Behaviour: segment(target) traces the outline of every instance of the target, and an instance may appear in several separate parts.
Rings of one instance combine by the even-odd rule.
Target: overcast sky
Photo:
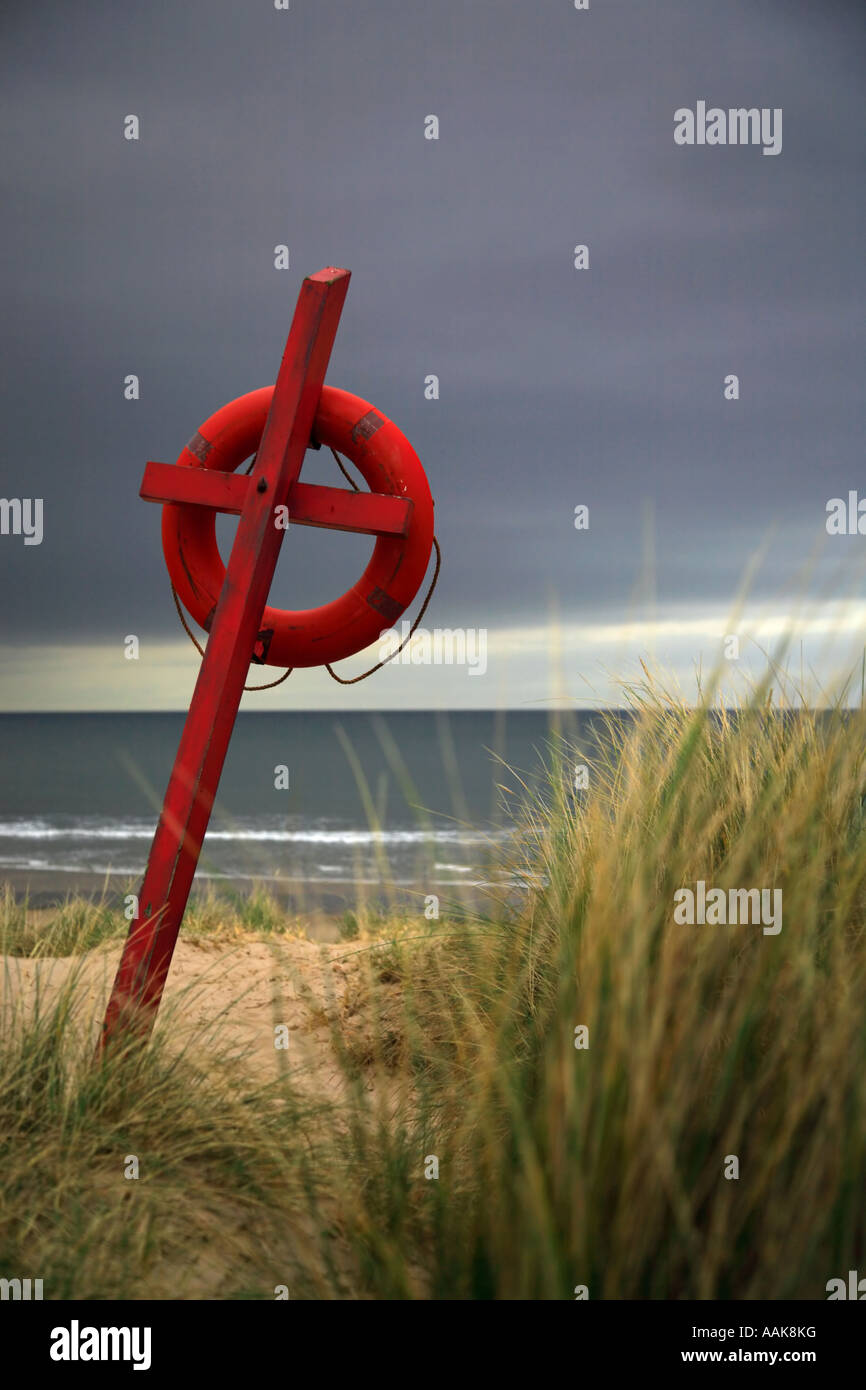
[[[864,462],[864,82],[866,8],[853,0],[593,0],[586,12],[563,0],[295,0],[282,12],[269,0],[27,4],[14,0],[2,13],[3,246],[2,497],[45,499],[42,545],[0,535],[0,709],[185,707],[199,659],[178,628],[160,547],[159,509],[137,499],[145,460],[173,460],[198,425],[223,402],[274,379],[302,276],[332,263],[354,272],[327,380],[372,400],[409,435],[430,477],[445,568],[425,626],[487,631],[487,671],[399,666],[349,691],[310,671],[244,706],[519,706],[560,697],[601,704],[642,652],[679,671],[717,660],[737,590],[758,551],[741,635],[777,636],[796,610],[809,664],[826,677],[831,633],[856,649],[866,643],[866,537],[827,537],[826,501],[866,485]],[[296,529],[286,539],[271,597],[281,607],[310,607],[338,596],[362,572],[371,543],[359,537]],[[759,146],[677,146],[673,113],[697,106],[782,108],[782,153],[766,157]],[[341,484],[323,456],[309,453],[302,477]],[[141,638],[140,661],[124,660],[125,635]],[[126,374],[140,376],[140,400],[124,400]],[[290,247],[290,269],[274,269],[274,245]],[[126,115],[140,117],[140,140],[123,139]],[[440,400],[424,400],[425,376],[439,376]],[[574,530],[576,505],[589,506],[589,530]],[[589,246],[589,269],[574,269],[575,245]],[[727,375],[739,376],[740,400],[724,399]],[[424,139],[427,116],[439,117],[439,140]]]

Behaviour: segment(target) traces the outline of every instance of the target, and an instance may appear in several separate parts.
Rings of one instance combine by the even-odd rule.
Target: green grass
[[[695,710],[651,684],[629,691],[630,714],[612,717],[583,794],[569,795],[571,751],[552,739],[545,796],[529,805],[514,865],[540,883],[516,910],[436,923],[346,918],[340,952],[358,965],[343,1012],[334,1011],[332,1044],[343,1081],[337,1098],[305,1103],[285,1080],[262,1087],[215,1049],[190,1047],[171,1060],[160,1045],[95,1071],[76,1040],[75,989],[44,1018],[7,1027],[0,1061],[0,1274],[52,1275],[47,1297],[182,1296],[176,1271],[194,1269],[216,1297],[272,1297],[275,1284],[288,1283],[292,1297],[571,1299],[582,1284],[592,1298],[821,1299],[828,1280],[866,1266],[866,718],[862,712],[773,711],[764,688],[733,714],[707,703]],[[713,887],[782,889],[783,930],[766,936],[759,925],[678,925],[673,893],[700,880]],[[260,902],[246,924],[273,935],[280,919]],[[124,1182],[121,1159],[139,1153],[145,1177]],[[226,909],[212,905],[209,928],[225,929]],[[588,1048],[574,1047],[579,1027],[588,1029]],[[8,901],[5,916],[25,930]]]
[[[298,930],[298,924],[291,920],[273,895],[260,886],[256,886],[248,893],[219,893],[211,885],[202,893],[196,894],[191,900],[184,918],[184,930],[194,937],[218,937],[222,935],[252,932],[262,935],[281,935],[292,934]]]
[[[105,900],[93,902],[85,898],[70,896],[52,909],[37,913],[32,911],[26,898],[18,902],[8,882],[0,898],[0,954],[25,957],[54,956],[64,957],[91,949],[114,937],[122,936],[128,928],[122,913],[111,908]]]
[[[93,949],[114,939],[120,940],[126,936],[130,926],[125,911],[104,894],[97,902],[82,896],[70,895],[52,907],[33,909],[26,896],[19,901],[7,882],[0,893],[0,955],[28,957],[65,957]],[[247,933],[282,936],[303,934],[303,920],[291,918],[273,895],[258,885],[249,892],[218,893],[210,884],[204,891],[195,893],[190,899],[184,919],[185,938],[231,938]],[[115,899],[122,901],[124,894],[115,894]],[[129,893],[138,885],[130,885]]]

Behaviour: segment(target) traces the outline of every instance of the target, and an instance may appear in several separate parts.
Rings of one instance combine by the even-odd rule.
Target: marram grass
[[[516,864],[536,886],[520,905],[466,920],[365,923],[335,951],[361,967],[331,1025],[340,1086],[330,1099],[303,1101],[286,1080],[265,1085],[211,1046],[169,1057],[161,1045],[94,1071],[75,1022],[75,982],[43,1017],[8,1021],[0,1063],[0,1274],[57,1272],[51,1297],[91,1297],[271,1297],[281,1284],[295,1297],[572,1299],[584,1287],[590,1298],[824,1299],[829,1280],[866,1267],[866,716],[859,711],[778,710],[762,690],[736,711],[688,707],[650,684],[630,692],[628,712],[610,716],[605,740],[589,759],[587,789],[572,792],[573,750],[552,741],[545,797],[528,806]],[[675,922],[675,892],[700,882],[715,890],[781,889],[781,930],[770,935],[754,920],[732,925]],[[147,1152],[147,1181],[121,1182],[118,1154]],[[260,900],[253,915],[272,933],[274,914]]]

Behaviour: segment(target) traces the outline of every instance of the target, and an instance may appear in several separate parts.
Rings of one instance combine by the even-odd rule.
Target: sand
[[[242,937],[230,943],[180,938],[174,956],[157,1025],[171,1049],[212,1047],[236,1057],[257,1083],[264,1083],[287,1068],[299,1090],[320,1096],[338,1094],[342,1082],[331,1042],[332,1022],[337,1019],[362,1053],[376,1044],[366,1037],[370,1014],[361,1007],[366,992],[361,965],[363,954],[356,943],[331,944],[291,938],[277,940]],[[38,998],[42,1007],[51,1004],[74,970],[77,976],[76,998],[81,1000],[81,1025],[95,1042],[122,947],[119,941],[80,956],[56,958],[1,957],[3,984],[0,988],[0,1020],[6,1022],[10,1009],[32,1011]],[[275,1047],[276,1028],[284,1028],[289,1047]]]

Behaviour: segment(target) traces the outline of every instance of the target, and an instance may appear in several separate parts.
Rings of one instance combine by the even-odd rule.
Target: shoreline
[[[345,914],[365,911],[424,916],[424,890],[390,886],[386,892],[367,883],[346,881],[343,892],[316,881],[304,880],[288,881],[278,877],[237,875],[199,879],[193,884],[189,901],[193,903],[213,895],[229,904],[235,898],[248,899],[257,891],[265,892],[287,915],[298,918],[312,938],[323,941],[341,940],[341,924]],[[72,870],[7,869],[0,874],[0,892],[10,890],[17,904],[26,901],[29,909],[41,913],[59,907],[68,899],[83,899],[119,910],[123,907],[125,894],[137,891],[139,882],[122,873],[103,874]],[[467,885],[460,897],[441,897],[444,911],[459,901],[461,907],[470,907],[474,898]]]

